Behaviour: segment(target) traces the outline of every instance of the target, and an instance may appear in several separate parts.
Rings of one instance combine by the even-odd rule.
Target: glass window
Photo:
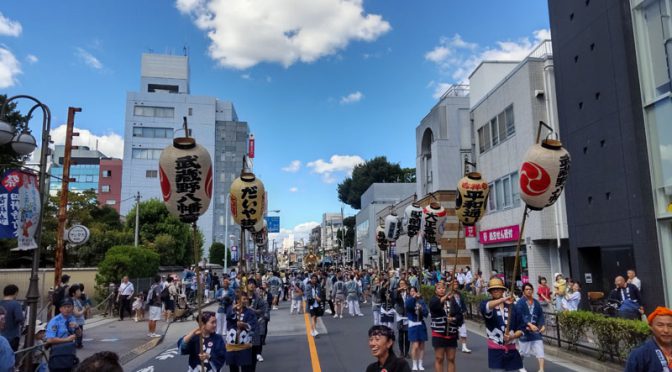
[[[497,125],[497,118],[495,117],[490,121],[490,125],[492,142],[492,146],[496,146],[499,142],[499,135]]]
[[[105,204],[110,205],[114,205],[116,204],[116,200],[112,199],[108,199]]]
[[[133,130],[133,136],[136,137],[142,137],[143,135],[143,128],[141,127],[134,127]]]
[[[506,127],[505,111],[504,111],[498,115],[498,126],[500,142],[504,141],[507,137],[508,138],[507,134]]]
[[[110,192],[110,186],[108,185],[102,185],[101,190],[101,191],[105,193]]]
[[[515,132],[514,118],[513,105],[510,105],[505,111],[506,117],[506,121],[507,135],[510,136],[514,134]]]
[[[158,176],[158,171],[156,170],[146,170],[146,178],[157,178]]]
[[[111,177],[111,170],[104,170],[102,173],[103,178],[106,178]]]
[[[496,206],[497,210],[499,210],[503,209],[504,205],[504,193],[502,180],[497,180],[495,183],[496,197],[497,195]]]
[[[491,211],[495,211],[496,209],[496,193],[494,187],[494,183],[489,183],[490,193],[488,199],[488,210]]]
[[[134,106],[134,116],[157,117],[170,118],[174,117],[174,108],[170,107],[163,107],[141,106]]]
[[[512,204],[512,200],[511,181],[509,177],[507,175],[502,181],[503,185],[504,201],[504,206],[509,208]]]
[[[147,156],[148,153],[146,149],[132,149],[132,158],[135,159],[147,159],[148,155]]]
[[[520,204],[519,182],[518,172],[514,172],[511,176],[512,201],[514,207],[518,207]]]

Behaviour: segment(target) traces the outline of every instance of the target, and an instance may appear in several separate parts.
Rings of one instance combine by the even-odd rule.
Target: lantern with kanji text
[[[262,247],[266,245],[268,240],[267,225],[266,219],[262,219],[261,222],[262,227],[258,230],[256,230],[253,234],[253,236],[255,243],[258,247]]]
[[[381,251],[386,251],[388,247],[388,242],[386,237],[385,230],[384,226],[377,226],[376,231],[376,239],[378,247]]]
[[[400,220],[394,212],[393,214],[386,216],[384,222],[384,228],[385,236],[388,241],[396,241],[399,237],[401,226]]]
[[[193,137],[180,137],[173,140],[173,144],[165,148],[160,155],[159,164],[159,177],[163,200],[169,212],[177,217],[183,222],[191,223],[196,221],[200,216],[206,212],[209,206],[212,194],[212,168],[210,155],[204,147],[197,144]]]
[[[417,203],[413,203],[405,208],[404,217],[405,230],[409,238],[416,236],[419,232],[421,228],[422,222],[422,216],[423,212],[421,207]]]
[[[456,215],[463,225],[468,226],[472,226],[476,224],[485,213],[485,209],[490,190],[488,184],[478,172],[470,172],[458,182],[457,188],[458,194],[456,200]]]
[[[422,230],[426,241],[431,244],[436,244],[444,231],[444,225],[447,218],[447,211],[437,202],[433,202],[423,209],[423,223]]]
[[[252,172],[243,172],[240,177],[233,182],[230,188],[230,206],[233,219],[238,224],[244,229],[254,231],[255,225],[258,225],[263,219],[265,204],[265,189],[263,184]]]
[[[520,171],[519,184],[521,197],[528,207],[533,210],[540,210],[555,203],[560,196],[562,192],[568,176],[571,162],[570,154],[562,147],[561,141],[553,139],[546,139],[540,144],[533,145],[528,151],[525,156]]]

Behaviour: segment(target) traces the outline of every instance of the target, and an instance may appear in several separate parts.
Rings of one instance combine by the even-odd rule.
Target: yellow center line
[[[311,326],[310,328],[310,323],[309,314],[307,310],[303,303],[302,305],[306,310],[304,310],[304,318],[306,330],[306,334],[308,342],[310,353],[312,369],[313,372],[321,372],[321,369],[318,355],[314,339],[310,332]]]

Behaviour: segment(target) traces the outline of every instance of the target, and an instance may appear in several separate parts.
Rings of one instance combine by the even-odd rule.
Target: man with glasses
[[[533,298],[534,292],[534,286],[530,283],[523,284],[523,297],[516,303],[514,312],[518,317],[519,324],[524,328],[523,335],[519,341],[520,352],[523,357],[530,356],[534,356],[538,359],[539,365],[539,371],[544,371],[544,352],[543,339],[542,335],[545,330],[545,322],[544,315],[540,302]]]
[[[411,372],[410,367],[408,363],[404,358],[398,357],[394,354],[393,349],[395,338],[394,331],[389,327],[382,325],[375,325],[369,329],[368,333],[369,339],[368,344],[373,356],[378,360],[367,367],[366,372]]]

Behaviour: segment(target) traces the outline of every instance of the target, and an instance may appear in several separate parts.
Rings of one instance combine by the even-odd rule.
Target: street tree
[[[361,209],[361,195],[374,183],[390,183],[413,182],[415,172],[414,168],[403,168],[398,164],[390,163],[385,156],[378,156],[354,167],[351,177],[348,177],[338,185],[338,197],[340,201],[349,205],[355,209]]]
[[[225,252],[226,252],[227,262],[227,266],[233,266],[231,259],[231,253],[229,249],[222,243],[218,242],[214,242],[210,248],[209,259],[209,263],[223,265]]]

